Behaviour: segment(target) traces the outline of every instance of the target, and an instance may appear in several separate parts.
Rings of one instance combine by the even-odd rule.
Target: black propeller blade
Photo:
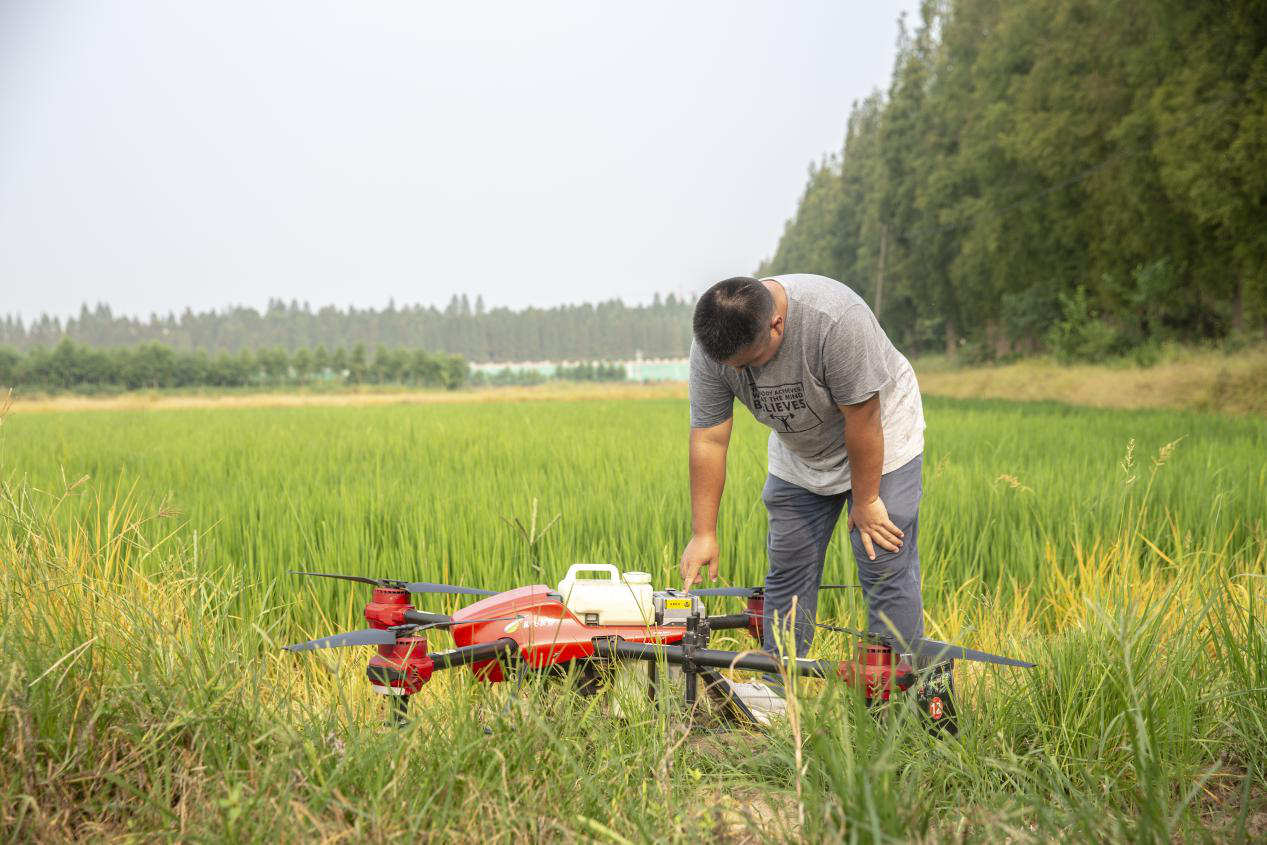
[[[367,584],[380,587],[402,589],[411,593],[428,593],[474,595],[495,595],[497,591],[468,587],[426,582],[409,582],[393,579],[378,579],[362,576],[328,573],[297,571],[291,570],[291,574],[320,577],[333,578]]]
[[[1024,668],[1034,668],[1037,664],[926,638],[921,638],[912,643],[910,652],[916,656],[934,660],[957,659]],[[853,628],[816,622],[810,623],[819,628],[847,634],[865,639],[872,636],[866,632]],[[906,651],[887,637],[894,651],[901,652]],[[771,621],[771,614],[762,614],[760,618]],[[748,616],[760,616],[749,611]]]
[[[329,636],[311,641],[285,646],[284,650],[295,652],[302,651],[352,646],[381,645],[394,645],[398,639],[396,630],[368,629],[356,631]]]
[[[867,633],[854,628],[843,626],[839,626],[815,622],[814,625],[820,628],[831,631],[841,633],[845,633],[858,638],[867,638]]]
[[[865,638],[869,635],[865,632],[854,628],[834,625],[803,619],[802,622],[808,622],[812,625],[821,629],[848,634],[860,638]],[[755,618],[761,619],[767,622],[771,622],[775,621],[775,616],[769,613],[759,614],[752,611],[746,611],[745,615]]]
[[[692,589],[690,595],[709,596],[727,596],[747,598],[755,594],[763,588],[732,587],[724,587],[720,588]]]
[[[965,660],[1032,669],[1037,664],[950,644],[922,637],[912,643],[912,651],[916,656],[939,660],[948,659]]]
[[[417,632],[433,628],[439,628],[499,621],[512,621],[523,618],[522,615],[464,620],[450,620],[421,624],[405,624],[386,629],[366,629],[334,635],[293,645],[284,646],[284,650],[292,652],[352,646],[381,645],[394,645],[401,636],[412,636]]]
[[[696,589],[689,591],[693,595],[749,598],[764,592],[764,587],[727,587]],[[819,590],[840,589],[858,589],[859,585],[824,584],[819,586]]]

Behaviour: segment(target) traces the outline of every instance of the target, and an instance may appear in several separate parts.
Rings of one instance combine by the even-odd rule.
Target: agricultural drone
[[[352,646],[377,646],[378,654],[370,659],[366,673],[374,691],[389,697],[392,720],[403,723],[411,696],[418,694],[436,671],[468,666],[483,681],[496,684],[525,671],[564,671],[574,666],[578,692],[588,695],[599,689],[602,665],[622,661],[646,662],[648,696],[655,701],[659,666],[680,668],[688,709],[696,705],[701,685],[726,719],[741,723],[760,722],[722,674],[720,669],[838,679],[862,692],[870,705],[914,688],[919,707],[936,730],[956,730],[951,690],[916,666],[966,660],[1026,668],[1035,664],[925,638],[899,648],[893,640],[849,628],[821,625],[858,638],[854,656],[843,661],[784,659],[763,651],[730,651],[708,648],[711,633],[720,630],[744,630],[760,644],[768,623],[762,587],[737,587],[652,591],[647,573],[626,572],[623,577],[610,564],[574,564],[557,590],[538,584],[500,592],[461,586],[316,572],[296,572],[292,574],[354,581],[374,587],[363,614],[371,627],[288,646],[289,652]],[[453,594],[485,597],[449,616],[415,609],[410,594]],[[747,600],[743,613],[710,616],[702,599],[706,597],[733,597]],[[448,629],[456,647],[430,653],[424,632],[431,629]],[[607,573],[607,580],[579,577],[585,571]]]

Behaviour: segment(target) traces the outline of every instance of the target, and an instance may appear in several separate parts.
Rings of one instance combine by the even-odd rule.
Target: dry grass
[[[230,393],[166,394],[155,392],[139,392],[107,397],[69,395],[14,398],[11,411],[15,413],[35,413],[112,410],[121,411],[271,407],[329,407],[457,403],[686,398],[685,382],[643,383],[594,383],[552,382],[537,386],[516,386],[458,391],[416,391],[367,388],[359,391],[321,393],[286,392],[272,393]]]
[[[914,362],[924,395],[954,398],[1056,401],[1075,405],[1120,409],[1208,410],[1225,413],[1267,415],[1267,345],[1233,355],[1209,351],[1181,351],[1155,366],[1061,365],[1049,359],[1031,359],[1006,365],[965,368],[947,367],[942,359],[921,359]],[[173,394],[142,392],[106,397],[72,395],[15,397],[11,407],[14,413],[274,407],[323,407],[572,400],[654,399],[686,399],[684,382],[665,382],[649,384],[552,382],[537,386],[516,386],[454,391],[426,391],[368,387],[340,392],[214,393]]]
[[[987,398],[1017,400],[1048,400],[1102,408],[1135,409],[1211,410],[1229,413],[1267,414],[1267,346],[1230,356],[1214,352],[1190,352],[1148,368],[1093,365],[1064,366],[1049,360],[1036,359],[998,366],[956,369],[916,365],[923,393],[952,398]]]

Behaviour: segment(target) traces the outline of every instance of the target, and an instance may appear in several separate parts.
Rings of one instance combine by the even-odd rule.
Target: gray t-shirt
[[[758,421],[772,428],[768,446],[768,468],[772,475],[818,494],[835,494],[851,489],[850,466],[844,440],[844,418],[837,405],[859,403],[879,393],[885,446],[882,473],[899,468],[923,451],[924,418],[918,385],[911,364],[889,341],[867,304],[847,286],[825,277],[807,273],[771,277],[785,289],[788,301],[785,333],[777,354],[763,366],[738,370],[708,358],[694,342],[690,354],[689,390],[692,428],[709,428],[731,418],[734,397],[748,407]]]

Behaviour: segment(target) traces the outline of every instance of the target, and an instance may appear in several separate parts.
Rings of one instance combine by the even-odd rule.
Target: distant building
[[[644,382],[686,381],[690,362],[685,358],[638,358],[633,360],[617,361],[605,361],[601,363],[618,365],[624,368],[627,382]],[[560,367],[574,367],[588,362],[578,361],[548,362],[527,362],[493,362],[473,363],[469,366],[473,372],[480,372],[490,375],[508,370],[513,373],[534,372],[548,378],[554,377]]]

